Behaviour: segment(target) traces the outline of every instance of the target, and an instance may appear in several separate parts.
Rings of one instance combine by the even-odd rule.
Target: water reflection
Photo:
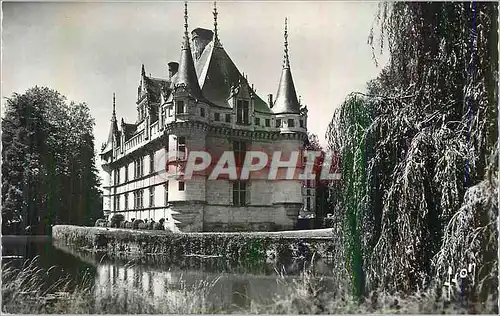
[[[167,302],[185,302],[187,291],[202,288],[207,291],[207,299],[209,304],[218,310],[235,311],[247,310],[251,303],[270,304],[277,296],[285,295],[291,282],[303,268],[302,263],[288,263],[282,267],[285,274],[284,278],[279,277],[276,270],[281,271],[276,266],[268,265],[245,267],[228,263],[221,259],[203,259],[189,258],[183,266],[171,264],[166,256],[160,255],[134,258],[117,256],[111,257],[85,252],[60,244],[52,244],[51,239],[9,242],[2,238],[2,256],[19,255],[26,259],[40,256],[39,265],[46,270],[54,265],[62,267],[64,272],[70,274],[75,284],[81,281],[85,275],[93,279],[95,299],[116,296],[125,306],[131,297],[146,297],[159,304]],[[331,274],[331,266],[323,261],[317,261],[314,268],[321,274],[326,275]],[[326,279],[326,286],[332,285],[330,280]],[[134,295],[133,291],[141,292],[140,296]],[[215,283],[207,288],[206,283]],[[22,264],[23,260],[17,260]]]

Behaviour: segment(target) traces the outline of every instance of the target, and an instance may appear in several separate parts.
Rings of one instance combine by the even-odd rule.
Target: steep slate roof
[[[196,71],[203,96],[209,101],[218,106],[230,108],[228,100],[230,96],[232,86],[237,86],[240,82],[247,85],[250,91],[248,84],[224,49],[219,45],[214,45],[213,39],[204,49],[200,57],[196,63]],[[271,113],[269,107],[258,95],[254,95],[255,110],[260,112]]]
[[[151,101],[157,103],[155,102],[160,102],[161,94],[160,94],[162,90],[166,88],[170,85],[170,81],[166,79],[156,78],[144,76],[145,82],[145,84],[147,92]]]
[[[127,140],[135,134],[137,129],[137,124],[133,124],[125,123],[123,119],[122,120],[122,129],[125,136],[125,140]]]
[[[112,143],[114,135],[114,133],[118,133],[118,129],[117,122],[115,117],[113,117],[111,121],[111,123],[108,135],[107,142],[106,142],[104,147],[101,152],[101,153],[105,153],[111,150],[112,150]]]

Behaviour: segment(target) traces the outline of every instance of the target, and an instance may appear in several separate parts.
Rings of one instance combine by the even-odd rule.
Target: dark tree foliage
[[[456,272],[474,262],[478,268],[474,288],[470,292],[484,300],[489,295],[497,296],[497,191],[497,170],[498,62],[498,8],[496,3],[442,3],[399,2],[381,4],[377,18],[381,44],[389,43],[390,60],[377,79],[369,83],[366,94],[352,93],[336,112],[327,132],[329,147],[341,153],[342,184],[333,188],[331,207],[344,234],[338,239],[339,253],[344,256],[357,295],[378,287],[388,290],[417,291],[448,281],[448,268]],[[368,41],[375,50],[373,31]]]
[[[92,225],[102,213],[98,174],[95,163],[93,127],[94,121],[86,104],[67,103],[65,97],[52,89],[41,87],[34,87],[21,94],[14,93],[6,102],[5,116],[2,120],[2,226],[4,233],[22,233],[31,227],[31,233],[48,233],[47,229],[53,224],[67,224]]]

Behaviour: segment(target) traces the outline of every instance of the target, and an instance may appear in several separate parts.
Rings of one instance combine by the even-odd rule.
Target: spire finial
[[[217,9],[217,5],[216,0],[214,0],[214,7],[213,11],[214,21],[214,42],[216,45],[220,45],[220,44],[218,36],[217,19],[218,14]]]
[[[115,93],[113,93],[113,105],[112,116],[112,120],[115,120],[116,118],[116,102]]]
[[[285,20],[284,37],[284,68],[289,68],[290,66],[289,62],[288,47],[288,38],[287,23],[287,19],[285,16]]]
[[[145,68],[143,63],[142,65],[141,73],[144,77],[145,75]]]
[[[185,0],[184,3],[184,21],[185,19],[184,28],[184,48],[188,48],[189,46],[188,27],[188,13],[187,4],[187,0]]]

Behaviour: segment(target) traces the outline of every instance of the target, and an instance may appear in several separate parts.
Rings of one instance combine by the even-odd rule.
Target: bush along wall
[[[123,255],[129,255],[134,256],[161,255],[169,258],[174,262],[184,261],[188,258],[197,257],[217,257],[247,265],[258,265],[264,263],[276,263],[300,260],[311,260],[314,254],[315,259],[332,257],[332,238],[326,237],[307,237],[309,238],[256,235],[250,233],[234,234],[206,233],[182,233],[176,234],[164,231],[116,230],[94,227],[84,227],[59,225],[53,227],[53,240],[83,250],[102,253],[106,253],[110,256]]]

